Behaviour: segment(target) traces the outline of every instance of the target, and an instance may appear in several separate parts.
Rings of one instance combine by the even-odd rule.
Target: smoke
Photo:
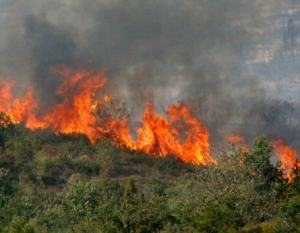
[[[290,65],[285,65],[287,60],[279,59],[280,46],[275,47],[283,34],[278,34],[276,16],[286,9],[289,1],[261,0],[209,0],[154,0],[150,1],[136,0],[25,0],[21,1],[1,0],[0,7],[0,75],[21,81],[24,86],[33,85],[37,97],[45,110],[60,99],[55,94],[55,89],[62,80],[49,72],[50,67],[64,65],[80,69],[89,69],[97,71],[106,68],[110,81],[104,92],[109,92],[113,97],[118,98],[127,103],[134,120],[139,118],[147,97],[146,92],[150,93],[158,110],[162,113],[169,104],[181,101],[191,105],[197,115],[215,132],[242,131],[251,129],[251,135],[261,131],[261,127],[254,128],[246,126],[258,120],[259,113],[264,110],[271,99],[288,100],[293,94],[289,94],[285,91],[289,84],[283,75]],[[299,92],[295,88],[292,93]],[[272,58],[278,56],[277,60]]]

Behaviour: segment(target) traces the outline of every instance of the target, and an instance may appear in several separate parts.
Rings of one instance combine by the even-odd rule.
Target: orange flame
[[[11,119],[13,123],[18,123],[22,122],[27,127],[33,130],[40,128],[52,128],[55,132],[69,134],[74,133],[85,134],[93,143],[100,139],[108,139],[118,146],[129,148],[133,150],[142,151],[150,155],[154,155],[165,156],[169,154],[177,157],[186,162],[191,162],[195,164],[203,164],[216,163],[216,160],[210,155],[209,134],[207,130],[201,123],[201,121],[193,116],[190,109],[183,104],[170,105],[167,112],[168,117],[166,118],[157,114],[154,109],[153,103],[149,101],[145,109],[142,120],[143,126],[136,129],[137,140],[133,140],[130,133],[128,121],[125,116],[124,105],[114,105],[111,98],[108,95],[104,96],[104,102],[99,101],[93,102],[95,94],[98,90],[104,86],[108,79],[103,72],[96,74],[84,70],[75,72],[69,68],[63,67],[59,69],[55,68],[50,68],[51,72],[64,78],[63,82],[57,87],[56,94],[62,98],[61,102],[53,106],[48,112],[37,115],[38,105],[34,97],[34,91],[30,88],[21,98],[14,98],[11,90],[15,83],[0,77],[0,94],[3,100],[0,106],[0,111],[5,112]],[[104,107],[109,104],[112,109],[111,114]]]
[[[142,150],[149,154],[157,154],[163,156],[170,154],[174,155],[180,158],[185,162],[192,162],[196,164],[208,164],[216,161],[210,156],[210,146],[208,141],[209,137],[209,133],[202,125],[199,119],[193,117],[189,108],[183,104],[171,105],[169,106],[167,114],[169,115],[170,120],[156,114],[152,102],[149,102],[145,110],[142,121],[144,126],[138,129],[138,139],[135,145],[138,150]]]
[[[85,134],[89,137],[91,141],[95,141],[94,130],[92,126],[96,126],[96,120],[91,110],[93,100],[95,92],[99,89],[106,83],[107,79],[103,72],[95,75],[93,73],[86,71],[82,71],[74,72],[70,69],[64,67],[58,70],[52,67],[51,71],[61,76],[65,79],[57,89],[56,94],[63,98],[62,102],[57,104],[48,112],[38,117],[36,115],[34,111],[38,108],[38,106],[34,97],[33,89],[30,88],[23,97],[14,99],[11,90],[16,83],[2,78],[0,80],[0,94],[4,100],[0,105],[0,111],[6,113],[11,119],[13,123],[18,123],[22,122],[29,128],[33,130],[40,128],[51,128],[56,132],[64,133],[68,134],[73,133],[78,133]]]
[[[282,164],[281,167],[284,171],[284,178],[288,179],[289,182],[293,181],[292,180],[291,173],[293,168],[296,164],[296,151],[284,144],[283,140],[279,139],[280,140],[273,141],[274,152],[275,154],[280,160]]]
[[[235,144],[240,143],[244,143],[245,141],[245,140],[242,136],[238,135],[226,135],[226,138],[229,143]]]
[[[202,125],[199,119],[193,117],[189,108],[182,104],[170,105],[167,113],[170,119],[164,117],[156,114],[154,108],[153,103],[149,101],[144,112],[142,120],[143,126],[136,129],[137,137],[136,141],[133,140],[129,132],[129,128],[126,119],[115,120],[109,117],[105,124],[105,128],[98,129],[98,131],[110,136],[115,144],[120,145],[118,146],[129,148],[133,150],[142,151],[150,155],[161,155],[159,156],[173,155],[185,162],[191,162],[195,164],[201,164],[206,165],[210,163],[216,163],[216,161],[210,154],[210,146],[208,141],[209,137],[209,133]]]
[[[33,89],[30,88],[24,95],[18,98],[14,98],[12,93],[12,89],[16,84],[16,82],[2,78],[0,76],[0,94],[2,98],[2,100],[0,104],[0,112],[5,112],[10,118],[14,123],[19,123],[24,120],[28,121],[32,121],[34,120],[34,116],[32,114],[33,110],[37,107],[37,103],[36,103],[34,98]]]
[[[14,81],[11,81],[4,78],[0,77],[0,93],[2,101],[0,103],[0,111],[2,111],[2,112],[7,110],[10,109],[10,106],[14,98],[11,92],[12,87],[16,84]]]
[[[52,68],[51,71],[56,74],[58,74],[65,78],[65,79],[58,88],[56,94],[63,97],[63,101],[55,106],[52,110],[43,117],[44,128],[51,128],[58,132],[69,134],[72,133],[86,134],[93,142],[95,139],[94,130],[92,126],[96,125],[96,120],[92,113],[91,109],[95,92],[101,88],[108,80],[103,72],[95,75],[91,72],[85,71],[74,72],[66,67],[59,70]]]

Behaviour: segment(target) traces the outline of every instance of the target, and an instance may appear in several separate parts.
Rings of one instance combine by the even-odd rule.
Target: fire
[[[44,128],[51,128],[58,132],[69,134],[74,133],[86,134],[93,142],[95,139],[94,131],[92,126],[96,125],[96,120],[92,113],[91,109],[94,98],[95,92],[105,85],[108,79],[103,72],[95,75],[91,72],[83,71],[74,72],[67,68],[59,69],[51,69],[53,73],[61,75],[64,79],[64,80],[58,88],[56,94],[63,97],[63,101],[55,106],[54,106],[52,110],[43,117]]]
[[[144,152],[150,155],[157,155],[162,156],[173,155],[185,162],[191,162],[195,164],[203,164],[216,163],[216,160],[210,154],[209,133],[206,128],[202,125],[201,121],[193,116],[191,111],[185,104],[169,105],[166,117],[157,114],[151,101],[150,100],[146,106],[142,119],[142,127],[135,128],[136,140],[132,139],[132,129],[128,120],[126,109],[124,103],[120,103],[113,100],[107,95],[104,96],[104,101],[94,99],[97,91],[104,86],[108,79],[103,72],[96,74],[88,71],[82,70],[76,72],[66,67],[60,68],[50,68],[51,72],[63,78],[62,82],[58,87],[56,91],[56,95],[61,97],[61,102],[51,107],[49,111],[43,113],[39,112],[39,107],[34,95],[33,89],[30,88],[23,96],[16,99],[12,93],[12,88],[16,83],[0,77],[0,94],[3,100],[0,106],[0,111],[6,113],[11,119],[13,123],[24,123],[26,127],[35,130],[39,128],[49,128],[58,133],[73,134],[85,134],[92,142],[96,142],[97,140],[106,139],[121,147]]]
[[[12,89],[16,84],[16,82],[5,79],[0,77],[0,94],[2,98],[2,100],[0,104],[0,112],[5,112],[10,118],[14,123],[19,123],[23,120],[29,121],[33,121],[35,117],[31,114],[37,106],[37,103],[36,103],[34,98],[33,89],[30,88],[24,95],[18,98],[14,98],[13,94],[12,93]]]
[[[101,117],[100,122],[102,127],[97,131],[102,133],[101,138],[109,137],[112,141],[116,145],[138,151],[142,151],[150,155],[161,155],[159,156],[173,155],[185,162],[191,162],[195,164],[201,164],[206,165],[210,163],[216,163],[216,161],[210,154],[209,133],[202,125],[199,119],[193,117],[190,109],[183,104],[170,105],[167,112],[168,118],[162,116],[157,114],[154,109],[153,103],[149,101],[145,109],[142,119],[143,126],[136,128],[137,140],[133,140],[130,134],[129,126],[126,118],[120,118],[116,119],[106,112],[104,114],[105,107],[102,102],[98,102],[98,111],[101,116],[105,116],[107,117],[104,124],[103,120],[106,117]]]
[[[0,94],[4,100],[0,105],[0,111],[6,113],[11,119],[13,123],[24,123],[26,127],[35,130],[39,128],[50,128],[57,132],[69,134],[74,133],[86,134],[90,139],[91,141],[95,141],[94,131],[92,126],[96,126],[96,120],[91,110],[93,99],[96,91],[100,89],[108,80],[103,71],[97,75],[87,71],[81,71],[75,72],[68,68],[64,67],[60,69],[52,68],[51,71],[55,74],[59,75],[65,79],[63,81],[56,90],[57,95],[62,97],[62,101],[51,108],[50,111],[43,114],[36,115],[35,110],[38,110],[38,105],[35,99],[33,90],[31,87],[21,98],[14,98],[12,92],[12,88],[16,83],[3,78],[0,79]]]
[[[11,81],[4,78],[0,77],[0,93],[2,100],[0,104],[0,111],[4,111],[9,109],[11,104],[13,100],[13,96],[11,92],[12,87],[16,84],[14,81]]]
[[[288,179],[290,183],[292,180],[291,173],[293,168],[296,164],[296,151],[284,144],[283,140],[279,139],[280,140],[273,141],[274,152],[275,154],[280,160],[282,164],[281,167],[284,171],[284,178]]]
[[[226,138],[229,143],[235,144],[240,143],[244,143],[245,141],[245,140],[242,136],[238,135],[227,135]]]
[[[216,161],[210,156],[210,146],[208,141],[209,137],[209,133],[202,125],[199,119],[195,118],[188,107],[180,103],[176,105],[170,105],[167,112],[169,116],[170,120],[156,114],[152,103],[150,100],[145,110],[142,121],[143,123],[143,127],[138,129],[138,139],[135,144],[137,149],[144,151],[149,154],[157,154],[163,156],[170,154],[174,155],[180,158],[185,162],[192,162],[196,164],[203,164],[205,165]]]

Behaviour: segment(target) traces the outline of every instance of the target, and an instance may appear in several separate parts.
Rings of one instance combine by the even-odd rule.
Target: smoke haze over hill
[[[0,75],[18,81],[22,84],[15,92],[20,92],[28,86],[33,86],[36,97],[45,110],[61,100],[54,91],[62,80],[48,70],[52,67],[64,65],[77,69],[98,70],[106,69],[110,81],[99,95],[107,93],[126,102],[133,120],[138,120],[144,108],[147,97],[146,92],[150,93],[158,110],[162,113],[169,104],[181,101],[191,106],[196,114],[204,121],[213,132],[235,132],[253,135],[269,130],[272,137],[281,137],[283,128],[271,131],[272,125],[265,125],[272,119],[276,125],[281,118],[272,118],[269,105],[276,105],[279,109],[272,114],[290,117],[288,122],[280,121],[285,126],[299,128],[298,123],[294,118],[298,110],[299,93],[298,76],[299,69],[298,40],[299,30],[297,4],[290,1],[264,0],[245,0],[241,1],[231,0],[180,0],[173,1],[109,0],[32,0],[22,1],[2,0],[0,4]],[[293,104],[294,110],[289,112],[288,107],[283,105],[283,100]],[[293,145],[298,146],[290,137],[286,137]],[[285,134],[294,134],[288,128]]]

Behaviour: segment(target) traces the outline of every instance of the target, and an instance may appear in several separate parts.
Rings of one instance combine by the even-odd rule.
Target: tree
[[[300,197],[298,194],[297,196],[291,197],[283,201],[280,206],[282,211],[283,211],[283,216],[288,224],[288,228],[294,232],[300,232],[300,211],[299,213],[300,205]]]
[[[233,147],[227,151],[223,152],[220,157],[217,165],[213,164],[208,167],[201,170],[198,175],[199,182],[201,183],[206,196],[203,201],[204,205],[203,212],[199,215],[210,216],[214,213],[216,214],[215,218],[220,219],[216,222],[215,228],[222,229],[225,227],[233,227],[238,230],[250,223],[257,223],[271,218],[274,210],[274,199],[272,190],[267,189],[260,193],[260,188],[265,186],[266,181],[260,176],[270,171],[268,170],[261,170],[260,163],[266,163],[264,155],[268,155],[270,148],[264,144],[264,140],[259,140],[255,143],[263,143],[258,148],[254,147],[254,152],[250,155],[241,149]],[[207,226],[208,223],[200,222],[199,227]],[[260,159],[255,159],[255,155],[259,155]],[[268,165],[272,164],[267,163],[267,167],[273,171]],[[250,163],[250,158],[255,160]],[[224,215],[221,219],[217,216]],[[259,153],[259,148],[262,150]]]
[[[281,218],[283,218],[291,232],[299,232],[300,230],[300,215],[299,211],[300,205],[300,165],[299,160],[298,160],[292,171],[292,182],[286,184],[280,187],[281,194],[279,197],[281,213]]]
[[[0,186],[0,209],[3,211],[0,211],[0,222],[3,224],[5,222],[6,214],[4,210],[13,194],[17,191],[17,188],[15,182],[12,178],[12,176],[10,170],[2,167],[0,167],[0,181],[1,179]],[[1,223],[0,225],[1,227]]]
[[[5,147],[6,141],[7,141],[9,136],[13,133],[15,129],[15,125],[14,125],[9,117],[3,113],[0,113],[0,148],[4,149]]]
[[[245,153],[244,157],[243,162],[245,166],[250,168],[249,172],[249,176],[256,181],[256,188],[263,193],[266,192],[272,191],[276,182],[282,181],[282,172],[279,168],[279,163],[275,166],[271,163],[272,151],[272,146],[268,142],[266,137],[262,136],[254,139],[253,149]]]
[[[67,193],[61,198],[62,209],[66,216],[73,224],[76,224],[83,220],[92,221],[95,214],[100,201],[100,194],[99,190],[96,190],[92,183],[88,182],[81,181],[79,174],[75,174],[70,178],[69,183],[69,187]]]
[[[127,233],[135,233],[139,232],[142,233],[146,233],[157,232],[162,229],[164,224],[167,220],[169,212],[164,197],[154,197],[146,199],[144,195],[139,193],[137,187],[133,178],[131,178],[126,189],[123,197],[120,210],[120,219],[122,228],[122,232]]]

